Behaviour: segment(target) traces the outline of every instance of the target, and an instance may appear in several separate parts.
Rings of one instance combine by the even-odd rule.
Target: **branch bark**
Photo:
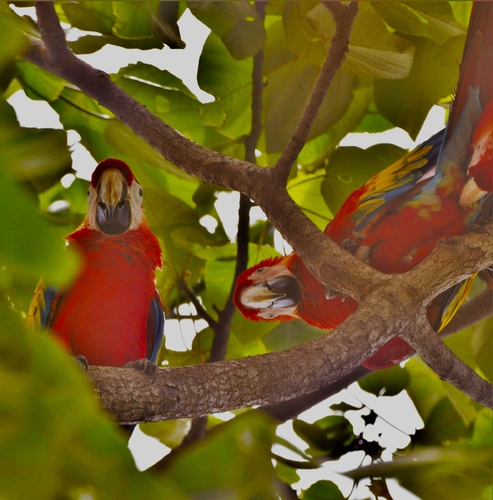
[[[493,265],[493,226],[483,233],[453,238],[438,246],[431,256],[407,274],[390,276],[377,272],[336,245],[310,223],[289,197],[285,189],[286,167],[266,169],[207,150],[190,141],[157,118],[113,83],[108,76],[77,59],[64,45],[64,36],[51,2],[37,2],[36,7],[44,46],[38,43],[32,45],[25,58],[78,86],[87,95],[94,98],[177,167],[204,180],[243,192],[256,201],[320,281],[357,299],[360,303],[359,309],[342,325],[328,335],[289,350],[250,358],[204,365],[160,370],[155,381],[133,370],[90,366],[88,374],[105,407],[124,423],[197,416],[246,406],[272,404],[315,391],[347,375],[393,336],[400,335],[423,352],[431,367],[484,405],[493,407],[492,387],[473,373],[463,371],[457,358],[444,351],[437,337],[424,323],[426,306],[431,299],[455,283],[483,268]],[[347,16],[355,14],[348,8],[344,9]],[[291,161],[286,154],[285,166]],[[434,347],[430,352],[427,342]]]

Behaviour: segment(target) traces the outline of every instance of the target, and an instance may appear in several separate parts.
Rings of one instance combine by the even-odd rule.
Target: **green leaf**
[[[170,483],[178,486],[194,498],[254,498],[260,500],[277,499],[274,470],[271,461],[270,449],[272,445],[274,425],[267,416],[259,412],[247,412],[215,428],[206,438],[183,450],[177,458],[169,464],[164,479],[164,485]]]
[[[234,2],[222,1],[223,2],[201,0],[200,2],[192,1],[188,1],[188,6],[195,17],[211,29],[213,33],[219,37],[232,57],[239,60],[255,55],[262,47],[265,41],[265,31],[262,24],[262,20],[256,11],[254,6],[246,0],[238,0]]]
[[[491,484],[491,466],[493,455],[491,448],[487,447],[471,449],[466,447],[455,446],[446,448],[432,447],[416,450],[405,456],[394,456],[393,462],[381,462],[349,471],[344,474],[356,480],[372,477],[396,478],[402,486],[424,500],[437,500],[455,498],[480,498],[483,490]]]
[[[159,484],[148,474],[137,471],[123,434],[101,409],[92,389],[76,364],[48,335],[27,331],[4,298],[0,294],[0,380],[2,425],[0,429],[0,490],[5,498],[14,499],[36,498],[42,500],[57,498],[74,498],[85,494],[103,499],[118,498],[124,500],[137,498],[141,495],[150,498],[171,498],[184,500],[184,496],[174,485],[164,486]]]
[[[5,100],[0,99],[0,142],[2,150],[2,163],[9,169],[9,173],[18,181],[29,183],[38,192],[44,191],[65,174],[71,171],[72,162],[67,143],[66,132],[62,130],[27,128],[20,127],[13,110]]]
[[[12,64],[16,55],[21,55],[24,50],[27,49],[29,42],[27,38],[23,35],[23,31],[26,27],[27,23],[14,13],[9,7],[7,3],[2,2],[0,5],[0,71],[3,71],[5,67]]]
[[[409,373],[403,368],[397,365],[396,366],[383,370],[376,371],[358,381],[359,386],[365,391],[378,396],[394,396],[398,394],[407,387],[410,381]]]
[[[115,22],[116,18],[113,8],[113,2],[86,1],[84,2],[78,2],[62,3],[61,6],[65,15],[72,26],[84,31],[90,31],[108,35],[112,35],[112,29]]]
[[[409,73],[412,63],[414,52],[412,44],[398,36],[391,34],[371,5],[367,3],[360,3],[359,11],[354,22],[350,37],[349,50],[342,68],[348,72],[375,78],[384,78],[388,79],[405,78]],[[287,4],[284,19],[284,24],[288,46],[292,53],[308,62],[321,66],[326,59],[331,40],[335,32],[335,26],[331,15],[325,7],[319,3],[303,2],[293,2]]]
[[[113,33],[120,38],[129,39],[133,39],[154,38],[154,33],[151,21],[151,16],[152,8],[151,1],[144,2],[112,2],[115,19],[115,23],[112,29]],[[155,6],[157,2],[152,2]]]
[[[17,60],[17,77],[23,86],[27,96],[34,100],[45,100],[49,102],[58,98],[64,88],[65,84],[64,80],[35,65],[23,60]]]
[[[0,259],[9,272],[21,279],[32,283],[34,290],[34,285],[43,274],[46,281],[58,284],[65,282],[70,278],[75,270],[75,259],[71,252],[66,252],[62,239],[66,232],[64,228],[50,223],[38,213],[37,204],[29,194],[9,177],[4,168],[10,166],[7,162],[0,171],[0,183],[2,187],[2,195],[0,199],[0,233],[9,237],[2,239],[0,246]],[[0,137],[0,150],[6,149]]]
[[[315,483],[302,493],[302,500],[343,500],[346,498],[342,493],[336,484],[331,481],[326,480],[322,480]]]
[[[326,334],[325,331],[311,326],[301,320],[295,320],[287,322],[277,323],[277,326],[268,333],[263,339],[264,344],[266,345],[270,352],[278,351],[291,348],[291,347],[302,344]]]
[[[387,24],[397,31],[408,35],[425,37],[430,39],[439,44],[445,43],[449,38],[465,34],[464,28],[455,20],[450,3],[441,1],[430,1],[426,2],[418,1],[380,1],[378,2],[373,2],[372,6]]]
[[[293,429],[297,435],[309,444],[313,455],[313,448],[315,448],[317,454],[328,455],[335,460],[354,448],[350,447],[356,438],[353,431],[353,427],[347,419],[340,415],[330,415],[310,424],[299,419],[293,420]]]
[[[158,439],[161,443],[170,448],[175,448],[179,445],[190,430],[191,426],[191,419],[176,419],[174,420],[164,421],[139,424],[139,429],[147,435]]]
[[[270,153],[282,150],[293,133],[313,90],[314,85],[319,73],[319,68],[300,59],[294,59],[279,66],[266,74],[267,86],[264,94],[265,104],[265,121],[266,151]],[[338,71],[333,80],[308,137],[309,140],[325,132],[342,118],[348,109],[353,97],[353,90],[358,84],[358,78],[343,71]]]
[[[355,147],[340,147],[335,150],[330,157],[326,169],[326,175],[322,183],[321,191],[325,201],[332,213],[336,214],[349,195],[357,188],[363,185],[371,178],[401,158],[406,151],[392,144],[377,144],[365,150]]]
[[[491,362],[491,355],[493,351],[493,319],[490,318],[473,327],[472,339],[471,340],[473,355],[478,367],[485,376],[490,382],[493,382],[493,365]]]
[[[459,68],[457,63],[460,59],[465,38],[461,36],[452,38],[442,45],[436,43],[429,39],[407,36],[406,38],[413,42],[416,50],[413,65],[408,77],[401,80],[376,80],[375,85],[375,102],[382,115],[393,124],[406,130],[414,140],[417,136],[432,106],[442,98],[449,96],[456,85],[458,76]]]
[[[304,212],[306,216],[316,224],[319,229],[324,230],[328,222],[333,216],[326,204],[322,195],[322,185],[325,177],[322,171],[313,174],[303,175],[302,173],[298,173],[297,177],[289,181],[287,186],[288,192],[293,200]]]
[[[200,116],[204,125],[215,127],[220,133],[233,140],[250,133],[251,119],[252,63],[251,59],[240,61],[233,59],[227,51],[217,36],[211,33],[205,42],[199,62],[198,75],[199,86],[205,91],[211,94],[217,99],[213,102],[201,105],[200,110]]]
[[[361,121],[367,115],[368,109],[373,99],[373,88],[365,84],[354,89],[353,98],[346,112],[340,120],[325,133],[310,141],[305,145],[298,158],[298,163],[304,167],[307,171],[312,172],[319,168],[324,168],[327,163],[327,159],[334,150],[341,140],[345,136],[356,128]]]

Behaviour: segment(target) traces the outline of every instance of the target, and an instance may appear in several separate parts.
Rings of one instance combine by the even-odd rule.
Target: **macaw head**
[[[256,321],[262,320],[271,321],[277,320],[284,321],[291,320],[298,317],[296,310],[301,298],[301,290],[297,279],[290,269],[293,257],[298,257],[294,254],[284,257],[276,257],[265,260],[243,272],[238,279],[234,295],[234,302],[242,314],[249,319]]]
[[[461,206],[467,206],[480,199],[488,193],[493,191],[493,98],[485,108],[481,114],[473,134],[472,143],[472,154],[468,169],[468,175],[471,177],[466,184],[461,195],[460,202]]]
[[[91,178],[88,191],[88,211],[86,219],[87,226],[91,229],[97,230],[107,235],[119,235],[129,230],[138,228],[145,219],[142,208],[142,189],[133,174],[129,166],[121,160],[110,158],[99,163]]]

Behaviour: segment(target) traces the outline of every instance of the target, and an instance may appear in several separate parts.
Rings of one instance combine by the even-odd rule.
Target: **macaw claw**
[[[156,379],[159,372],[158,366],[153,362],[146,358],[127,363],[124,367],[127,368],[131,368],[139,370],[143,372],[147,376],[152,377],[153,381]]]
[[[88,361],[86,357],[82,355],[78,355],[73,357],[80,369],[85,373],[87,373],[89,365]]]

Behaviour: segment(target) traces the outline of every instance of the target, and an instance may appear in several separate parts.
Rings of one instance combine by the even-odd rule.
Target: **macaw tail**
[[[478,100],[483,110],[493,97],[493,2],[487,1],[474,1],[471,13],[466,41],[464,48],[456,94],[448,126],[446,140],[455,128],[457,122],[469,98],[470,89],[478,89]]]

